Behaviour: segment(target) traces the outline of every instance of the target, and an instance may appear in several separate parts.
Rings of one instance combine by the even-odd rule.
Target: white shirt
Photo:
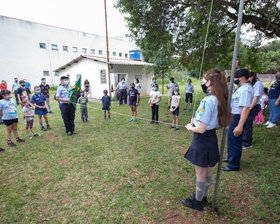
[[[151,103],[153,104],[158,101],[161,96],[161,93],[158,91],[153,91],[150,93],[151,99]],[[158,103],[155,104],[158,105],[159,105],[159,101]]]
[[[136,88],[139,94],[140,94],[141,90],[141,85],[142,84],[138,83],[136,85],[135,83],[135,88]]]
[[[181,97],[178,95],[174,95],[173,94],[172,99],[171,107],[177,107],[179,103],[179,101]]]
[[[262,95],[262,97],[260,97],[260,101],[261,109],[265,109],[266,107],[265,102],[268,101],[268,96],[266,95]]]

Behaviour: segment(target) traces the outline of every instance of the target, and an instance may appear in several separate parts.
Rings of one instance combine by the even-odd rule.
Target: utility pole
[[[111,88],[110,73],[109,55],[109,47],[108,34],[107,19],[107,13],[106,0],[104,0],[105,17],[105,21],[106,37],[106,44],[107,54],[107,58],[108,74],[108,87],[109,95],[111,98]]]
[[[236,32],[234,49],[233,56],[231,72],[230,86],[228,99],[227,112],[227,117],[228,119],[231,114],[231,101],[233,86],[234,77],[236,69],[237,61],[238,50],[240,38],[241,28],[242,24],[242,20],[244,5],[244,0],[240,0],[239,7],[238,17],[237,28]],[[220,156],[220,160],[218,165],[216,178],[216,182],[215,186],[213,199],[212,204],[212,209],[214,212],[215,207],[216,197],[218,189],[220,177],[221,168],[222,160],[225,146],[227,131],[228,133],[228,128],[224,127],[223,132],[223,136],[221,144]]]

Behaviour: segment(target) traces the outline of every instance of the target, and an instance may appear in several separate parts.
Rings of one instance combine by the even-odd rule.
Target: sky
[[[39,0],[0,0],[0,15],[36,22],[81,31],[93,33],[99,35],[105,36],[105,25],[104,4],[104,0]],[[111,37],[125,37],[129,32],[124,19],[124,15],[119,12],[114,6],[117,0],[107,0],[108,28],[110,38]]]

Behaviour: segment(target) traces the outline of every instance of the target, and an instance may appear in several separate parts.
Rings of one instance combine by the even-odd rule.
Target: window
[[[122,53],[119,53],[119,57],[122,57]]]
[[[125,57],[126,58],[128,58],[128,54],[126,52]]]
[[[98,52],[99,55],[102,55],[103,53],[102,49],[101,51],[100,49]]]
[[[59,76],[59,72],[54,72],[54,76]]]
[[[116,52],[113,52],[113,56],[116,56]]]
[[[68,51],[68,46],[63,46],[63,51]]]
[[[75,53],[78,52],[78,48],[76,47],[72,47],[72,51]]]
[[[87,49],[86,48],[82,48],[82,53],[87,53]]]
[[[49,71],[43,71],[43,76],[49,76]]]
[[[52,44],[51,47],[52,50],[58,50],[58,48],[57,44]]]
[[[100,74],[101,84],[106,84],[106,70],[100,70]]]
[[[43,49],[46,49],[46,43],[39,43],[39,47]]]
[[[90,49],[90,54],[95,54],[95,49]]]

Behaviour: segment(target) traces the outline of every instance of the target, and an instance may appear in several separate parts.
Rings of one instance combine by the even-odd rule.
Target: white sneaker
[[[276,127],[276,124],[270,123],[267,127],[267,128],[271,128]]]
[[[270,121],[268,121],[263,125],[267,125],[266,126],[270,124]]]

